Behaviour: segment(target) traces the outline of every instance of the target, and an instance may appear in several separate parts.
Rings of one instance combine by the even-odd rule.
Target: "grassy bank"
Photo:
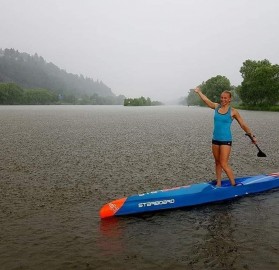
[[[244,105],[235,105],[232,107],[238,108],[236,109],[247,110],[264,111],[275,111],[279,112],[279,105],[267,106],[260,106]]]

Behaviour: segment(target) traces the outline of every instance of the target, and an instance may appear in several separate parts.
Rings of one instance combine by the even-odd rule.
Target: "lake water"
[[[275,190],[227,202],[136,216],[116,218],[101,221],[98,214],[102,205],[112,200],[134,194],[195,183],[214,179],[214,164],[211,152],[211,140],[213,111],[207,108],[176,106],[144,107],[100,106],[0,106],[0,261],[1,269],[227,269],[279,269],[279,192]],[[267,158],[258,158],[256,148],[244,134],[237,123],[233,124],[234,141],[232,150],[231,163],[236,176],[254,175],[279,171],[279,112],[266,112],[240,111],[242,116],[257,136],[260,148],[267,154]]]

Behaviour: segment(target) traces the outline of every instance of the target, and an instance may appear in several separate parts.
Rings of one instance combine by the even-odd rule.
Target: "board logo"
[[[175,203],[175,199],[171,199],[167,200],[155,201],[149,202],[139,203],[138,206],[139,208],[144,207],[156,206],[161,205],[171,204]]]

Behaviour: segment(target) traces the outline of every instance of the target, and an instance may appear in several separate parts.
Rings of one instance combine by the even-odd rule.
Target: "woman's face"
[[[229,93],[222,93],[220,98],[221,104],[222,105],[226,105],[230,103],[231,102],[231,98]]]

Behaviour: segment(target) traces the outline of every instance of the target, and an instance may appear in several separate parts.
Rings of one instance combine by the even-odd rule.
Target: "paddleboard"
[[[100,210],[100,215],[101,219],[110,217],[134,214],[138,214],[148,212],[192,206],[222,201],[265,191],[272,189],[279,188],[279,172],[277,173],[265,174],[253,176],[240,177],[235,179],[237,185],[232,187],[229,180],[222,180],[222,187],[217,187],[214,181],[207,182],[160,190],[130,196],[115,200],[104,205]]]

